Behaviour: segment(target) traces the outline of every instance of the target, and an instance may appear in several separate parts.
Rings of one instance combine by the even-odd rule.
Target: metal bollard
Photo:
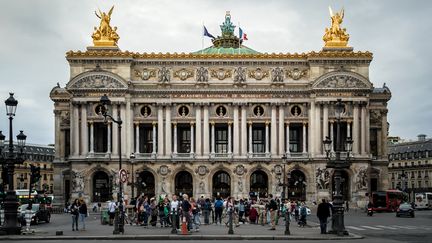
[[[26,232],[30,232],[30,227],[32,214],[32,210],[28,208],[27,208],[25,212],[26,228]]]
[[[173,210],[172,215],[171,213],[172,221],[171,219],[172,223],[172,228],[171,233],[173,234],[177,234],[177,210]]]
[[[4,222],[4,216],[5,218],[4,209],[1,209],[0,212],[0,225],[2,226]]]

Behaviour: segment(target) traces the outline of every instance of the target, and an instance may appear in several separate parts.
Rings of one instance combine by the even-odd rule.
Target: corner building
[[[349,136],[354,140],[351,158],[351,166],[343,172],[343,198],[362,205],[368,201],[367,192],[388,189],[387,123],[387,104],[392,94],[387,87],[375,88],[369,79],[369,66],[372,60],[372,52],[354,52],[352,47],[324,47],[321,51],[298,54],[273,54],[261,53],[243,45],[242,40],[235,36],[231,17],[228,12],[221,27],[222,35],[213,39],[213,46],[193,53],[137,53],[121,50],[115,45],[90,47],[85,51],[68,51],[66,58],[70,65],[70,80],[64,88],[57,86],[52,89],[50,96],[54,103],[55,125],[55,195],[65,200],[81,195],[90,201],[107,201],[118,191],[118,158],[122,156],[123,166],[129,173],[129,183],[124,184],[126,198],[143,193],[153,195],[186,193],[198,197],[226,196],[245,197],[270,193],[280,196],[285,172],[288,186],[288,197],[292,199],[312,201],[325,197],[330,198],[334,189],[333,169],[326,169],[327,159],[322,143],[327,135],[335,142],[336,130],[335,105],[337,99],[341,99],[345,106],[341,122],[342,142]],[[110,111],[116,119],[118,113],[123,122],[121,137],[121,155],[119,151],[117,124],[103,121],[103,117],[98,115],[100,97],[105,94],[112,100]],[[284,171],[284,154],[287,158]]]

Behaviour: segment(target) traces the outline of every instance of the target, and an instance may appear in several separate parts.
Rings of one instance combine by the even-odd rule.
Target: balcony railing
[[[195,158],[195,153],[173,153],[172,156],[172,158]]]

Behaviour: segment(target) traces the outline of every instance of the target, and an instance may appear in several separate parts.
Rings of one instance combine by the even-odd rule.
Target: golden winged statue
[[[326,28],[325,31],[325,35],[324,33],[323,39],[325,43],[325,47],[347,47],[349,36],[346,32],[346,28],[341,28],[341,25],[343,21],[344,15],[344,9],[343,9],[339,12],[333,13],[333,12],[330,6],[329,5],[329,10],[332,23],[330,28]]]
[[[109,10],[108,14],[99,10],[99,15],[95,10],[95,14],[100,20],[100,24],[98,28],[94,26],[94,31],[92,35],[94,46],[117,46],[117,43],[120,37],[118,35],[116,31],[117,31],[117,27],[112,28],[110,24],[111,17],[112,11],[113,13],[114,6],[111,6],[113,7]]]

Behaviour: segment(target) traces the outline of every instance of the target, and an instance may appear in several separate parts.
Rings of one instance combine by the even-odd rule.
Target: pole
[[[234,234],[233,227],[233,207],[232,207],[230,208],[229,209],[229,229],[228,234]]]
[[[113,232],[113,234],[117,234],[121,233],[124,234],[124,213],[123,206],[122,193],[123,195],[122,186],[123,186],[119,176],[119,191],[117,197],[119,206],[116,215],[117,215],[115,224],[115,228]],[[122,158],[121,143],[121,139],[122,133],[121,135],[122,121],[120,115],[120,109],[118,109],[117,120],[113,120],[118,126],[118,139],[119,159],[119,172],[122,168]]]
[[[135,197],[134,191],[135,187],[134,172],[134,162],[131,161],[132,167],[132,183],[131,185],[132,189],[131,196],[132,194],[131,202]]]

